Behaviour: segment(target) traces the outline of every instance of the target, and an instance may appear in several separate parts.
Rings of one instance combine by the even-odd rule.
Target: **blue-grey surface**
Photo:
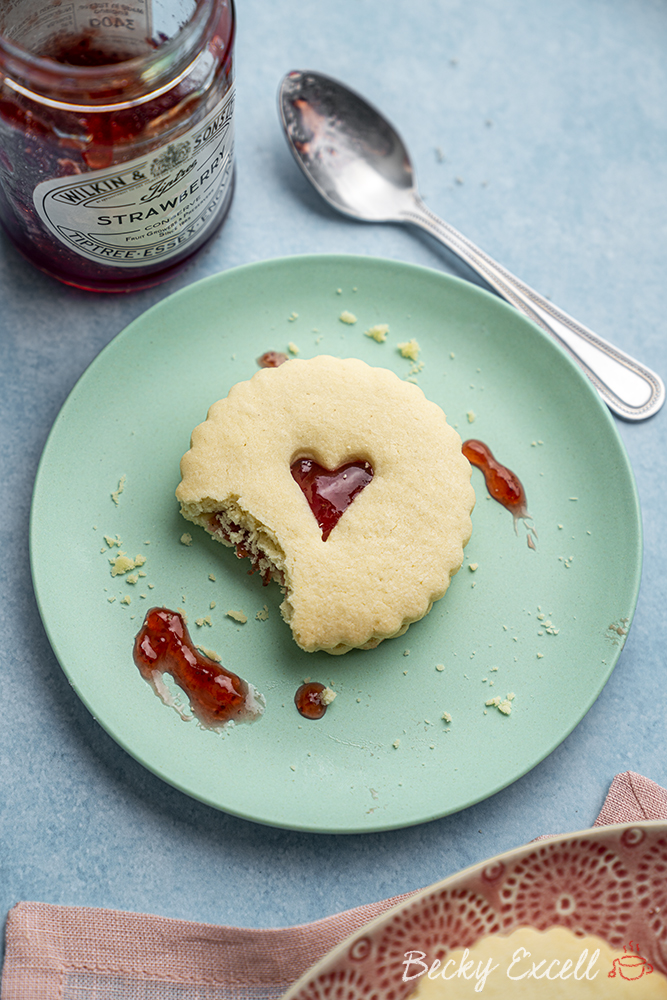
[[[49,428],[73,385],[99,350],[133,318],[178,287],[238,264],[291,253],[346,252],[391,257],[466,275],[436,243],[406,228],[357,224],[330,212],[302,178],[280,134],[276,111],[276,88],[286,70],[312,68],[339,77],[385,110],[408,141],[425,201],[497,259],[600,334],[667,376],[667,60],[667,6],[659,0],[417,0],[411,5],[393,0],[281,0],[238,0],[238,184],[229,220],[213,243],[179,279],[158,289],[117,297],[78,292],[37,273],[0,235],[0,308],[2,445],[0,660],[1,701],[0,906],[3,915],[19,899],[101,906],[245,926],[278,926],[302,922],[423,885],[545,832],[571,831],[592,824],[615,772],[634,769],[667,786],[665,648],[667,408],[646,424],[618,424],[637,479],[645,530],[645,564],[636,618],[619,663],[598,701],[566,741],[533,771],[493,798],[451,817],[402,831],[360,836],[308,835],[270,829],[225,815],[185,797],[142,768],[108,737],[73,694],[47,642],[36,607],[28,564],[28,520],[32,482]],[[67,538],[55,538],[66,573]]]

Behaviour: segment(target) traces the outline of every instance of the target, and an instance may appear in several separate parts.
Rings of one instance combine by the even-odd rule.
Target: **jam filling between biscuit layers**
[[[219,511],[209,516],[207,529],[211,534],[219,536],[221,540],[236,550],[236,554],[239,559],[248,558],[251,563],[250,575],[259,572],[265,587],[274,579],[282,587],[286,586],[283,572],[275,566],[260,546],[253,540],[250,532],[235,522],[226,511]]]
[[[192,710],[203,726],[217,729],[228,723],[252,721],[264,712],[263,698],[251,685],[204,654],[193,645],[182,615],[165,608],[156,607],[148,611],[134,644],[134,660],[141,674],[166,704],[177,707],[162,679],[163,673],[169,673],[187,696]]]
[[[312,460],[303,458],[294,462],[290,469],[292,476],[301,489],[321,530],[323,542],[327,540],[343,513],[373,478],[373,469],[369,462],[361,461],[350,462],[334,470],[327,470]],[[271,560],[252,536],[251,532],[233,520],[227,511],[222,510],[208,515],[207,530],[235,549],[238,558],[248,558],[251,563],[250,575],[258,571],[265,586],[273,579],[285,588],[285,575]]]

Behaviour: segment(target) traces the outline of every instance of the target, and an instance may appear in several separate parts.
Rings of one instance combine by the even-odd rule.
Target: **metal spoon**
[[[507,271],[446,222],[434,215],[422,202],[416,188],[412,164],[401,137],[376,109],[336,80],[311,71],[293,71],[283,79],[279,92],[279,107],[285,133],[294,156],[309,180],[330,205],[347,215],[363,221],[412,223],[426,230],[475,270],[497,293],[553,336],[583,369],[611,410],[627,420],[641,420],[656,414],[665,400],[665,388],[659,376],[567,315]]]

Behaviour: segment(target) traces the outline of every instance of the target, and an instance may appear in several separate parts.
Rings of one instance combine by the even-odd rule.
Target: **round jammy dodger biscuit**
[[[274,578],[284,590],[281,612],[301,649],[339,654],[354,648],[372,649],[385,639],[403,634],[409,625],[427,614],[462,564],[464,546],[470,538],[474,494],[470,481],[470,465],[461,452],[461,439],[447,423],[443,411],[415,386],[386,369],[371,367],[359,360],[320,356],[309,360],[292,359],[277,368],[260,370],[248,381],[235,384],[227,397],[211,406],[206,421],[193,430],[191,447],[181,461],[182,480],[176,491],[183,516],[250,561],[266,581]]]

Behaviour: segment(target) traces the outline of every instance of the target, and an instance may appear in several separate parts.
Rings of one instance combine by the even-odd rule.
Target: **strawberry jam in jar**
[[[211,239],[227,215],[234,189],[234,90],[233,49],[235,22],[233,0],[17,0],[0,8],[0,221],[17,248],[38,268],[69,285],[94,291],[125,292],[152,286],[173,276]]]

